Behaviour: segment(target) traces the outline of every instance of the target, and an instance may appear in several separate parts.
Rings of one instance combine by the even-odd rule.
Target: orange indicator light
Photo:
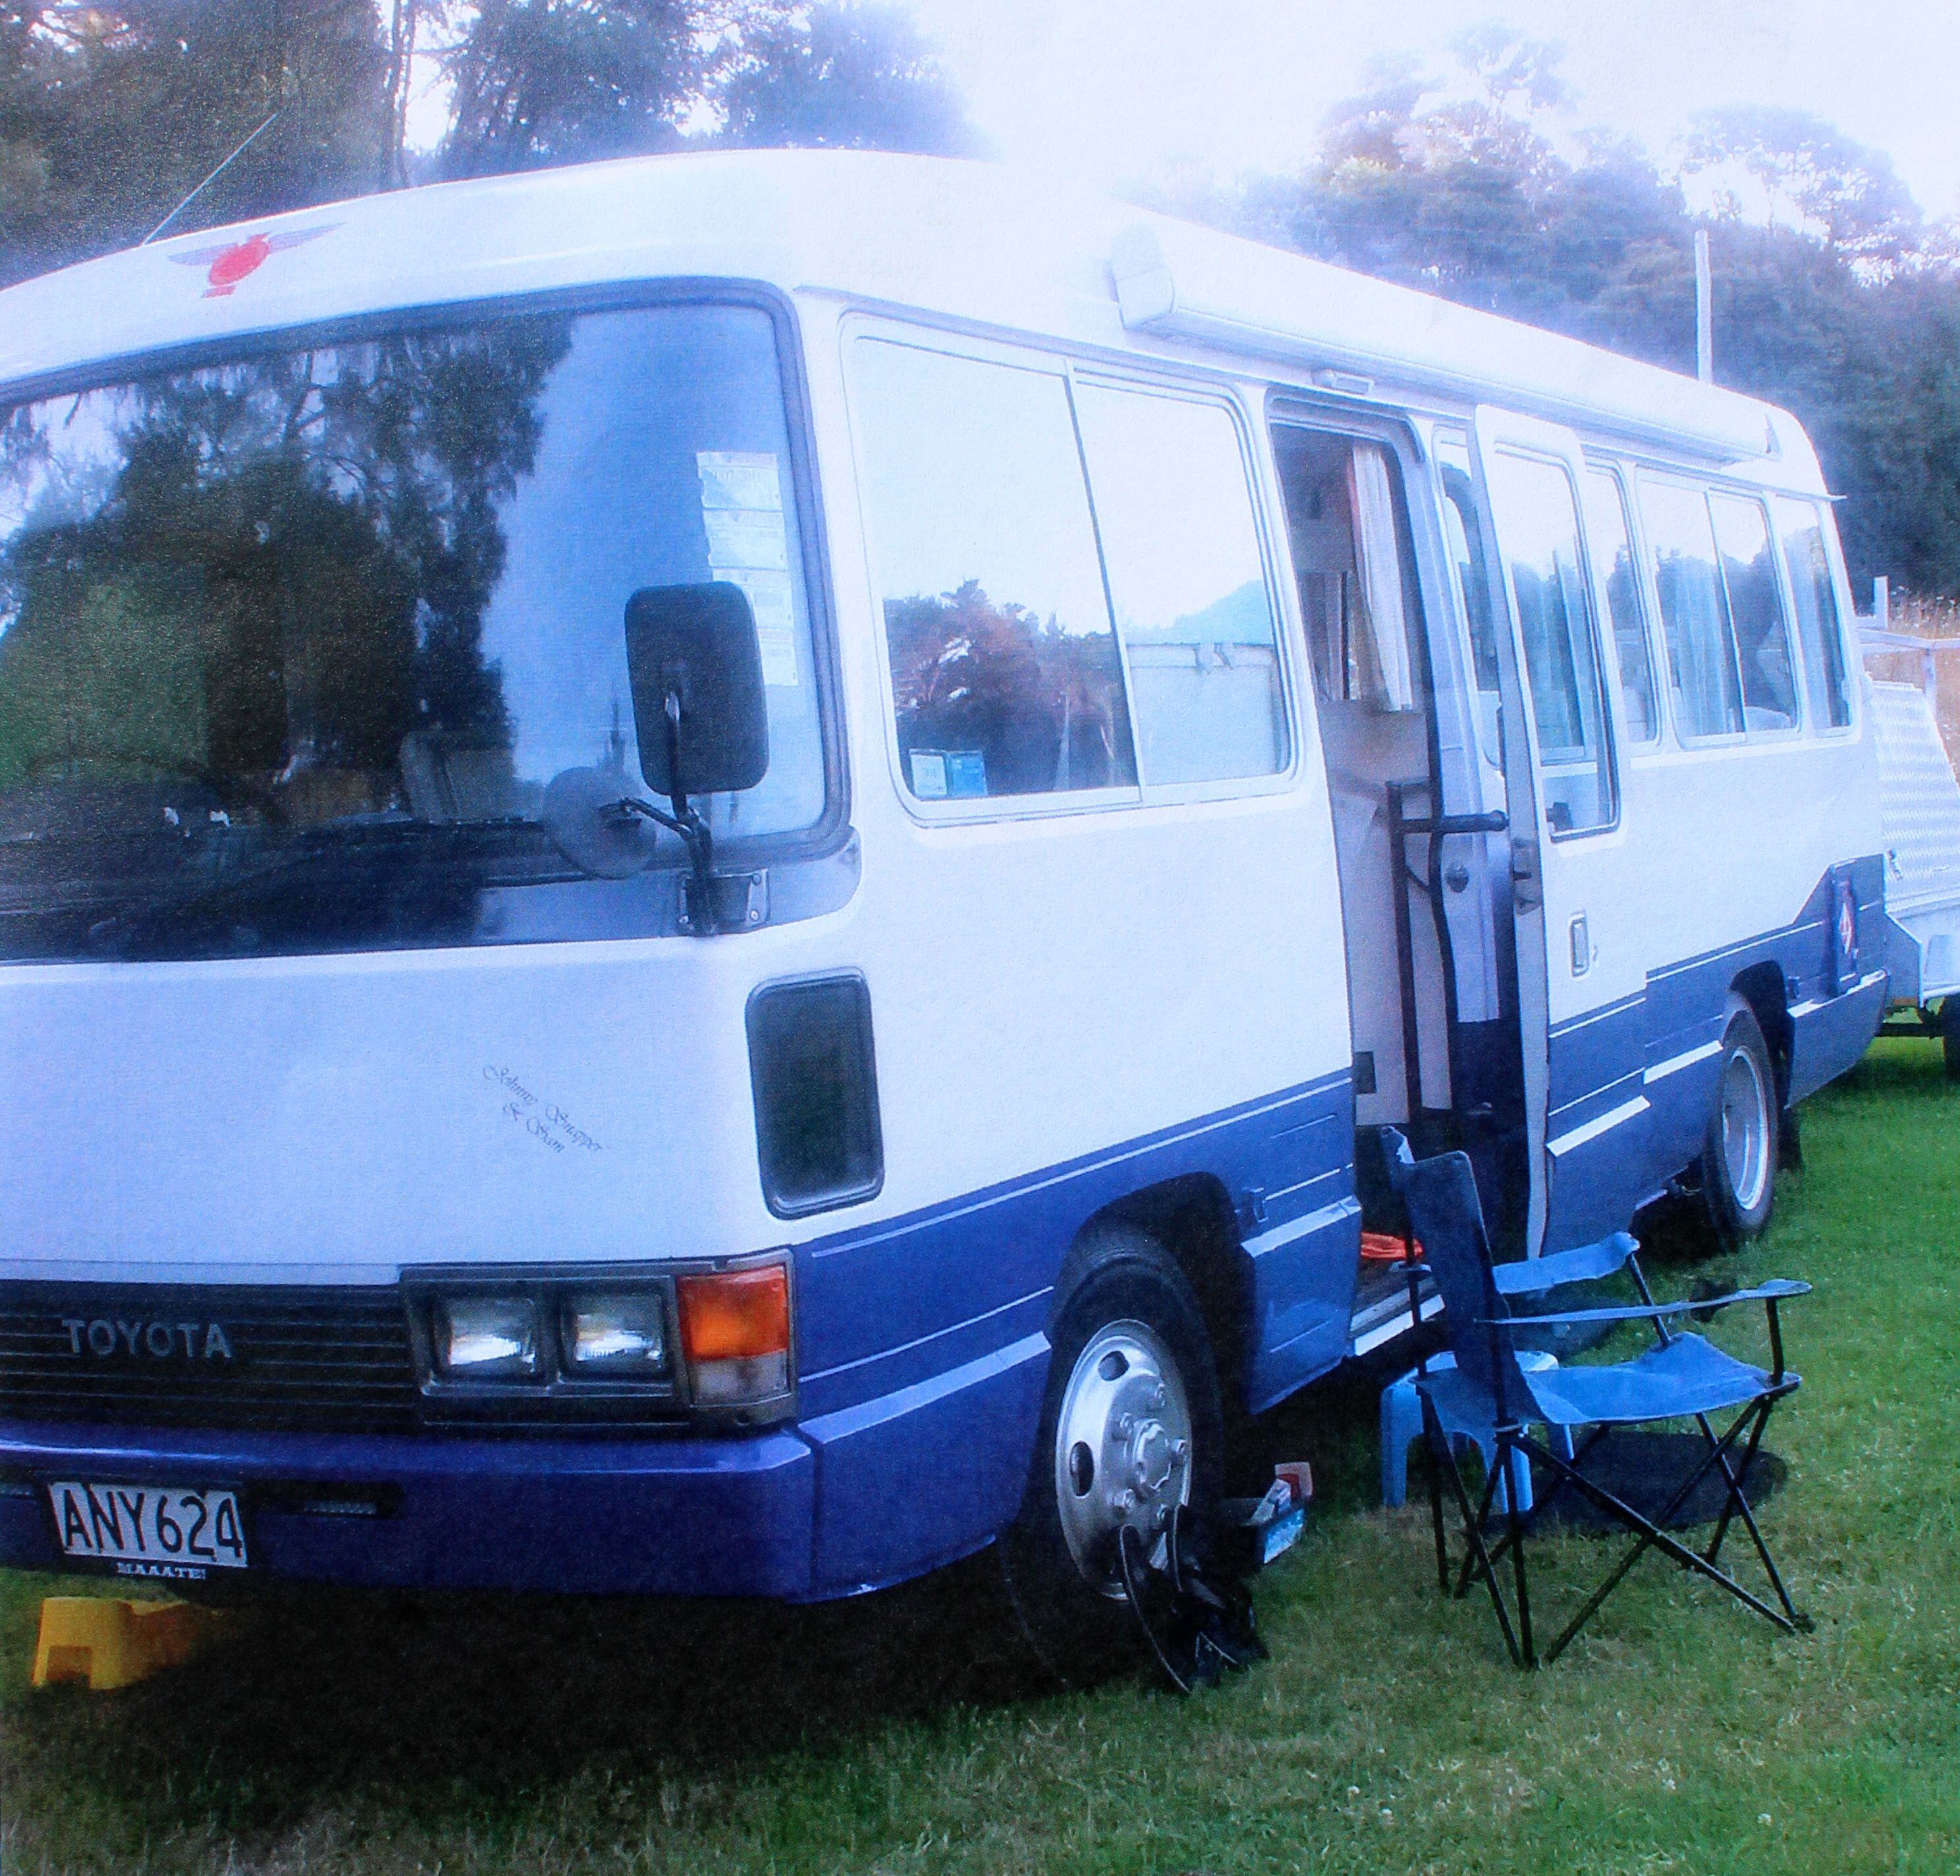
[[[781,1264],[736,1272],[681,1276],[678,1286],[682,1343],[689,1361],[695,1364],[745,1359],[787,1353],[790,1343],[787,1271]]]

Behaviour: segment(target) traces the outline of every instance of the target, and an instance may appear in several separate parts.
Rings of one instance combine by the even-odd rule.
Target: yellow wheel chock
[[[30,1683],[35,1688],[63,1682],[85,1682],[91,1691],[107,1691],[128,1686],[163,1670],[185,1664],[231,1625],[228,1615],[174,1600],[133,1600],[71,1597],[44,1598]]]

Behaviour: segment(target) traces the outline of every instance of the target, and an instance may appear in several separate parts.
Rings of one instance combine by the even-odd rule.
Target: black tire
[[[1732,995],[1719,1059],[1719,1070],[1702,1156],[1702,1192],[1710,1227],[1720,1245],[1732,1250],[1755,1239],[1766,1229],[1773,1211],[1779,1148],[1780,1100],[1774,1068],[1760,1026],[1748,1003]]]
[[[1939,1032],[1942,1042],[1946,1078],[1950,1081],[1960,1081],[1960,992],[1948,995],[1943,1002],[1939,1018]]]
[[[1077,1440],[1068,1455],[1059,1451],[1064,1403],[1081,1413],[1084,1388],[1145,1384],[1147,1363],[1102,1381],[1110,1360],[1131,1339],[1174,1365],[1188,1423],[1188,1454],[1166,1489],[1195,1505],[1212,1503],[1220,1494],[1225,1438],[1219,1380],[1201,1307],[1188,1280],[1154,1239],[1130,1227],[1102,1228],[1072,1254],[1051,1335],[1052,1352],[1039,1427],[1020,1514],[997,1547],[1008,1596],[1032,1649],[1048,1673],[1067,1684],[1090,1685],[1134,1661],[1144,1642],[1115,1575],[1114,1533],[1102,1546],[1108,1566],[1092,1581],[1065,1528],[1061,1494],[1082,1485],[1070,1510],[1080,1548],[1083,1502],[1112,1485],[1071,1462],[1088,1447]],[[1083,1359],[1100,1337],[1111,1344],[1095,1368]],[[1147,1503],[1133,1514],[1140,1520],[1150,1513]],[[1080,1367],[1084,1378],[1071,1394]]]

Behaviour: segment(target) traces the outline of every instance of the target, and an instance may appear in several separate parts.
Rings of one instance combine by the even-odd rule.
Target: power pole
[[[1697,228],[1694,235],[1694,263],[1696,297],[1698,377],[1702,383],[1713,383],[1711,282],[1709,238],[1706,228]]]

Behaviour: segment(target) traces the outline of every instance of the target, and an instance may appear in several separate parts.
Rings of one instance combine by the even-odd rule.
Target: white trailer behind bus
[[[1960,640],[1923,637],[1891,629],[1885,583],[1879,583],[1875,618],[1860,630],[1866,656],[1896,664],[1904,657],[1920,664],[1919,682],[1868,677],[1885,860],[1885,932],[1892,1014],[1885,1026],[1885,1034],[1929,1036],[1941,1041],[1948,1078],[1960,1081],[1960,782],[1941,733],[1937,713],[1940,660],[1952,658],[1960,670]]]

